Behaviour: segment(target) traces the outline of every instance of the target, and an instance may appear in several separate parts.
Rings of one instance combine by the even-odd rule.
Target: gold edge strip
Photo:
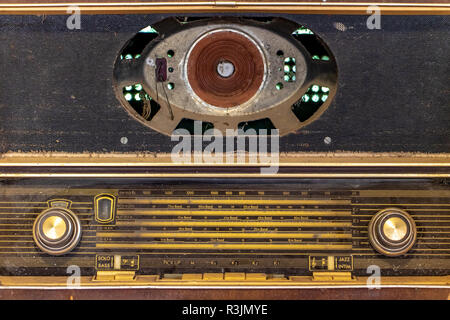
[[[332,167],[336,166],[341,167],[348,167],[359,166],[363,167],[368,166],[403,167],[403,166],[426,167],[434,166],[441,167],[445,167],[450,166],[450,162],[444,162],[440,163],[430,162],[391,163],[381,162],[306,162],[284,163],[282,162],[278,164],[274,163],[262,163],[257,165],[253,164],[245,163],[215,164],[208,163],[196,164],[181,164],[161,162],[151,163],[153,162],[127,162],[129,163],[113,162],[109,163],[105,162],[94,162],[90,163],[82,162],[68,162],[61,163],[43,162],[26,162],[22,163],[14,162],[0,162],[0,167],[37,167],[41,166],[50,167],[79,167],[90,166],[113,167],[185,167],[191,167],[195,168],[202,167],[250,167],[257,168],[277,165],[279,167],[324,167],[322,166]]]
[[[237,204],[244,204],[248,205],[255,204],[263,204],[267,205],[272,204],[280,204],[295,205],[308,204],[312,205],[317,204],[332,204],[339,205],[352,204],[351,200],[318,200],[301,199],[297,200],[279,199],[225,199],[195,198],[168,198],[164,199],[158,198],[140,198],[138,199],[134,198],[130,199],[125,197],[120,197],[118,203],[121,204]]]
[[[122,232],[118,233],[112,232],[96,232],[97,237],[120,238],[160,238],[158,237],[167,238],[173,237],[176,238],[293,238],[316,239],[316,238],[323,239],[352,239],[351,233],[346,234],[326,233],[317,234],[311,233],[300,234],[298,233],[270,233],[266,232],[256,233],[246,233],[232,232],[228,233],[218,232],[182,232],[178,233],[172,232]]]
[[[25,153],[8,152],[0,156],[0,166],[23,166],[27,167],[50,166],[66,167],[75,166],[118,166],[122,167],[137,166],[160,167],[158,166],[179,167],[261,167],[275,165],[280,167],[301,166],[337,166],[341,167],[364,166],[450,166],[450,153],[439,153],[431,154],[406,152],[404,153],[333,152],[297,153],[280,153],[280,159],[278,163],[239,163],[235,160],[231,163],[193,163],[181,164],[173,163],[170,154],[164,153],[153,154],[143,153],[111,153],[107,154],[89,153],[64,153],[60,152],[50,153],[35,152]]]
[[[161,279],[158,275],[137,275],[133,281],[122,281],[106,282],[93,281],[93,277],[83,276],[80,282],[81,287],[99,287],[136,286],[190,286],[194,287],[203,286],[243,287],[252,286],[289,287],[298,286],[312,286],[317,287],[332,286],[362,286],[367,287],[367,283],[368,277],[363,277],[355,276],[352,280],[346,281],[313,281],[312,276],[295,276],[280,279],[274,278],[270,278],[270,274],[254,274],[246,273],[244,278],[238,280],[234,279],[227,280],[227,273],[224,273],[224,280],[202,280],[203,274],[195,274],[199,280],[194,280],[193,274],[189,274],[185,279],[169,279],[165,278]],[[67,286],[67,277],[23,276],[0,276],[0,288],[6,288],[9,286],[40,287],[58,287],[70,289],[72,288]],[[409,277],[383,277],[380,287],[393,286],[441,286],[446,288],[450,288],[450,276],[413,276]]]
[[[260,211],[226,210],[221,211],[215,210],[187,210],[189,209],[181,210],[126,210],[122,209],[117,212],[118,216],[125,215],[175,215],[194,216],[198,215],[203,216],[205,215],[210,216],[218,215],[216,216],[261,216],[259,215],[275,216],[340,216],[338,217],[352,216],[351,211],[343,211],[339,212],[335,211],[304,211],[300,210],[292,211],[280,211],[274,210]]]
[[[0,177],[5,178],[40,178],[44,177],[55,178],[69,178],[73,177],[80,178],[88,178],[92,177],[105,178],[181,178],[211,178],[215,177],[222,178],[372,178],[376,177],[395,178],[450,178],[450,173],[310,173],[288,174],[271,174],[253,173],[249,174],[227,173],[209,173],[205,174],[199,173],[192,174],[178,173],[165,173],[161,174],[153,173],[102,173],[104,174],[96,173],[0,173]]]
[[[97,243],[95,248],[110,249],[121,249],[125,248],[136,249],[226,249],[261,250],[273,249],[295,250],[352,250],[352,244],[284,244],[232,244],[214,243],[210,244],[200,243],[193,243],[191,244],[187,243],[179,244],[157,243],[153,244],[147,243]]]
[[[179,2],[133,3],[72,3],[50,4],[6,4],[0,5],[0,14],[68,14],[67,9],[72,6],[76,6],[80,8],[83,14],[115,14],[148,13],[195,12],[265,12],[276,12],[318,14],[352,14],[367,15],[367,8],[370,6],[379,6],[381,14],[392,14],[435,15],[450,14],[450,9],[449,5],[444,3],[440,4],[392,3],[325,3],[315,2],[311,3],[305,2],[282,2],[278,3],[270,2],[209,1],[211,2],[191,2],[193,3]]]
[[[450,7],[450,5],[444,2],[438,3],[430,3],[424,2],[420,3],[414,2],[393,2],[389,3],[383,2],[338,2],[332,1],[325,3],[318,1],[315,2],[309,1],[304,2],[300,1],[293,2],[287,1],[283,2],[275,1],[213,1],[197,1],[189,2],[183,1],[143,2],[93,2],[68,2],[50,3],[20,3],[0,4],[0,7],[16,6],[21,7],[26,7],[30,6],[37,7],[60,6],[74,5],[97,6],[113,6],[117,5],[140,6],[145,5],[158,7],[162,5],[167,6],[174,6],[185,5],[189,6],[208,5],[234,6],[239,5],[255,6],[268,5],[286,6],[299,5],[324,6],[363,6],[374,5],[390,7],[391,6],[398,6],[437,7]]]
[[[348,222],[337,220],[340,222],[321,222],[323,221],[306,222],[302,220],[283,220],[283,222],[275,221],[271,220],[267,221],[262,220],[258,221],[245,220],[241,221],[213,220],[215,221],[193,221],[189,219],[185,221],[181,220],[147,220],[117,221],[115,226],[160,226],[164,227],[173,226],[183,226],[192,227],[196,226],[227,227],[237,226],[238,227],[242,226],[257,227],[261,226],[272,227],[278,226],[281,227],[352,227],[352,222]]]
[[[214,255],[224,255],[222,256],[238,255],[253,256],[255,255],[259,256],[264,255],[273,256],[275,253],[259,252],[215,252]],[[408,257],[423,256],[433,256],[446,257],[450,256],[450,253],[412,253],[407,255]],[[348,250],[344,250],[334,254],[350,254],[354,256],[375,256],[378,255],[374,252],[370,253],[356,252],[352,252]],[[158,255],[180,255],[180,252],[140,252],[139,255],[145,256]],[[16,252],[18,251],[1,251],[0,255],[5,254],[33,254],[31,255],[41,254],[42,258],[42,252],[32,251],[29,252],[25,251]],[[77,255],[86,256],[84,258],[99,254],[99,252],[95,251],[83,251],[81,252],[71,252],[71,255]],[[303,252],[299,253],[290,251],[291,252],[285,252],[286,255],[293,256],[307,256],[311,254],[310,252]],[[195,252],[196,255],[211,255],[211,252]],[[123,252],[124,256],[130,252]]]
[[[109,167],[190,167],[194,168],[205,167],[243,167],[258,168],[270,166],[287,167],[352,167],[356,166],[365,167],[371,167],[375,166],[386,167],[428,167],[432,166],[441,167],[446,167],[450,166],[450,155],[443,159],[430,157],[428,162],[414,162],[410,160],[403,162],[400,159],[396,162],[391,159],[386,159],[386,161],[375,161],[371,162],[365,159],[360,162],[339,157],[333,158],[334,162],[329,159],[323,163],[323,159],[328,156],[324,155],[323,158],[319,157],[313,158],[309,161],[294,161],[294,159],[280,157],[280,163],[260,163],[256,164],[248,163],[201,163],[181,164],[169,162],[131,162],[126,159],[118,160],[118,162],[106,162],[94,159],[78,162],[73,162],[69,159],[64,162],[45,162],[52,157],[50,155],[48,159],[42,158],[36,159],[36,162],[17,162],[17,159],[3,158],[0,157],[0,167],[79,167],[88,167],[92,166]],[[442,161],[440,162],[432,162],[434,161]]]

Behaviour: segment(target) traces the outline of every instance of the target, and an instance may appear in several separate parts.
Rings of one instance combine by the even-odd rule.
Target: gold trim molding
[[[370,6],[379,6],[381,14],[390,15],[450,15],[450,3],[411,3],[343,2],[257,2],[235,1],[205,1],[203,2],[139,2],[79,3],[75,2],[55,3],[16,3],[0,4],[0,15],[14,14],[25,15],[47,15],[70,14],[69,7],[77,6],[82,14],[138,14],[161,13],[211,13],[234,12],[255,12],[303,14],[335,14],[370,15],[366,12]]]
[[[323,288],[328,287],[367,287],[367,277],[353,277],[350,279],[330,279],[312,276],[272,277],[269,275],[261,273],[250,274],[240,273],[226,273],[224,274],[185,274],[178,277],[172,277],[162,278],[157,275],[137,275],[131,280],[114,279],[109,281],[104,281],[96,279],[96,277],[89,277],[85,276],[80,278],[80,284],[79,288],[95,288],[128,287],[132,288],[141,287],[217,287],[225,288],[234,287],[238,288],[251,287],[276,287],[280,288],[311,287]],[[48,288],[73,289],[73,286],[67,286],[67,277],[17,276],[0,276],[0,289],[18,288]],[[380,287],[437,287],[450,288],[450,276],[422,276],[400,277],[382,277]]]
[[[0,156],[0,167],[28,167],[51,166],[61,167],[72,166],[88,166],[141,167],[148,166],[153,167],[157,166],[210,167],[256,167],[267,166],[274,163],[226,163],[222,164],[214,163],[203,163],[181,164],[173,163],[170,154],[163,153],[61,153],[6,153]],[[450,153],[431,154],[421,153],[381,153],[338,152],[334,153],[279,153],[279,167],[330,167],[374,166],[387,167],[445,167],[450,166]]]

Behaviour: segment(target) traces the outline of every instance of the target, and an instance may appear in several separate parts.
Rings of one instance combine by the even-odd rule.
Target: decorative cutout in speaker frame
[[[197,120],[205,122],[207,129],[214,128],[224,131],[228,129],[278,129],[281,135],[293,132],[317,119],[329,106],[337,88],[337,68],[335,60],[331,52],[321,39],[309,29],[286,19],[276,18],[233,18],[221,19],[199,18],[168,18],[142,30],[126,44],[121,51],[115,64],[114,74],[117,96],[127,111],[137,120],[149,127],[168,135],[178,128],[191,129],[190,123]],[[219,33],[229,32],[248,39],[260,51],[264,64],[264,79],[255,94],[243,102],[237,104],[229,103],[224,107],[212,105],[201,98],[193,88],[187,73],[187,67],[192,50],[202,38]],[[163,59],[165,67],[161,74],[157,72],[156,59]],[[225,93],[223,98],[229,100],[232,94]],[[272,38],[270,42],[265,38]]]

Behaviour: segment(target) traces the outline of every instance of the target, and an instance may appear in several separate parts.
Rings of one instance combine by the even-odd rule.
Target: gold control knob
[[[402,219],[398,217],[391,217],[386,220],[382,226],[384,235],[391,241],[399,241],[403,239],[404,239],[407,234],[408,230],[408,226],[406,222]]]
[[[81,235],[81,225],[79,220],[75,214],[68,209],[60,208],[51,208],[42,212],[36,219],[33,228],[33,237],[37,246],[43,251],[52,255],[62,255],[72,250],[79,242]]]
[[[415,222],[411,216],[405,211],[395,208],[388,208],[378,212],[371,220],[369,226],[369,238],[374,249],[383,254],[389,256],[398,256],[404,254],[410,250],[416,241],[417,234]]]

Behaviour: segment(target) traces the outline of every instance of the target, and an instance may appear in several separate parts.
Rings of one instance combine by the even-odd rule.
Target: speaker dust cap
[[[187,59],[187,72],[189,83],[196,94],[204,101],[215,106],[228,108],[240,105],[246,102],[253,97],[261,86],[264,77],[265,67],[261,51],[254,42],[247,37],[235,31],[230,30],[213,32],[200,39],[194,46]]]

